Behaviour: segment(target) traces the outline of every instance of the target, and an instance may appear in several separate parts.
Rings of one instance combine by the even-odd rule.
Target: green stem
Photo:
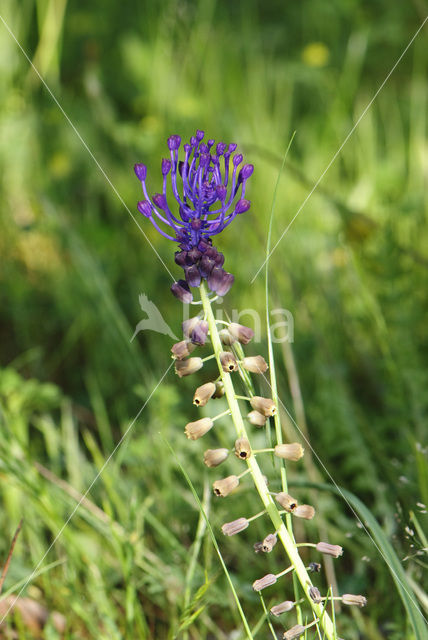
[[[309,590],[312,585],[311,579],[299,554],[294,540],[284,523],[266,484],[263,474],[254,454],[247,461],[253,480],[265,509],[271,520],[273,527],[282,543],[307,598],[313,610],[317,616],[328,640],[334,640],[335,635],[333,625],[330,618],[321,605],[313,602],[309,595]],[[203,282],[200,287],[201,300],[208,323],[213,348],[231,415],[238,437],[249,439],[236,397],[234,386],[232,381],[231,374],[223,371],[220,358],[223,348],[218,332],[216,322],[206,290]]]

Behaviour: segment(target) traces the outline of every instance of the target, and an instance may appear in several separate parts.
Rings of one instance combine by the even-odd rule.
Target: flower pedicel
[[[289,566],[276,574],[269,573],[253,582],[253,589],[258,591],[272,587],[279,579],[288,580],[288,574],[294,574],[300,584],[300,593],[294,583],[294,600],[283,600],[270,608],[273,616],[294,610],[298,611],[297,624],[288,623],[282,637],[290,640],[300,637],[316,624],[320,631],[316,632],[329,640],[338,636],[324,601],[339,599],[348,605],[365,606],[366,600],[362,595],[324,596],[310,578],[320,570],[319,562],[311,562],[307,568],[300,557],[299,547],[307,546],[338,559],[342,553],[342,547],[327,542],[295,544],[291,517],[309,520],[315,516],[315,510],[311,505],[301,504],[284,489],[278,493],[269,492],[266,479],[258,462],[264,454],[271,459],[272,452],[283,466],[285,461],[297,462],[305,452],[299,443],[278,444],[270,449],[252,450],[250,435],[243,416],[247,416],[248,428],[263,428],[277,414],[277,406],[272,399],[253,395],[247,387],[250,397],[236,396],[235,381],[244,380],[251,373],[262,376],[267,369],[267,364],[261,355],[243,356],[242,347],[248,345],[254,336],[253,330],[237,323],[222,323],[219,329],[213,313],[209,292],[222,297],[230,290],[235,277],[224,269],[224,257],[213,244],[213,238],[223,231],[239,216],[248,212],[252,203],[245,197],[247,182],[253,172],[253,165],[244,163],[236,144],[216,143],[212,138],[204,142],[204,132],[198,130],[182,148],[184,156],[179,160],[181,137],[176,135],[168,137],[169,158],[162,159],[161,170],[163,181],[162,192],[149,196],[147,188],[147,167],[142,163],[135,164],[135,173],[141,183],[144,197],[138,204],[138,209],[163,236],[176,244],[175,261],[183,270],[185,276],[171,286],[172,293],[186,305],[193,301],[193,290],[199,289],[202,314],[183,322],[184,339],[171,348],[177,375],[181,377],[194,374],[203,367],[204,361],[190,353],[210,340],[218,371],[213,379],[198,386],[192,401],[198,408],[210,404],[213,398],[225,396],[229,410],[212,418],[204,417],[187,424],[185,429],[186,437],[192,440],[202,438],[219,421],[214,430],[223,429],[226,415],[231,417],[235,430],[234,436],[230,438],[230,448],[206,449],[204,456],[204,465],[214,469],[230,458],[237,472],[213,482],[213,491],[217,496],[234,500],[233,494],[240,492],[240,480],[246,475],[250,475],[262,502],[263,510],[255,515],[239,518],[222,526],[222,533],[227,536],[237,535],[248,528],[254,519],[263,517],[270,520],[270,531],[262,541],[254,544],[255,553],[279,555],[277,542],[281,542]],[[303,600],[310,609],[304,615],[300,608]],[[312,621],[304,626],[299,622],[303,619]],[[245,411],[241,410],[240,402],[246,402]],[[168,196],[168,182],[173,197]],[[281,595],[285,588],[282,581]]]

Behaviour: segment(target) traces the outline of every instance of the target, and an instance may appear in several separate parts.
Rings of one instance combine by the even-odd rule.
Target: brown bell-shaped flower
[[[315,514],[315,508],[310,505],[302,504],[304,505],[299,505],[293,510],[293,514],[294,516],[309,520],[313,518]]]
[[[234,355],[230,352],[222,352],[220,355],[220,361],[222,366],[223,372],[230,373],[234,372],[238,370],[238,364]]]
[[[206,417],[196,421],[188,423],[185,428],[185,433],[188,439],[195,440],[201,437],[207,433],[212,427],[214,423],[211,418]]]
[[[231,322],[228,326],[228,329],[232,336],[241,343],[245,345],[249,343],[254,336],[254,331],[250,328],[240,324]]]
[[[242,364],[244,368],[250,372],[257,374],[261,374],[267,371],[268,367],[267,363],[261,355],[245,357],[242,360]]]
[[[239,458],[244,460],[248,459],[251,455],[251,448],[248,439],[244,438],[240,438],[235,441],[235,455]]]
[[[267,417],[258,411],[254,410],[250,412],[249,412],[247,416],[247,418],[251,424],[252,424],[258,427],[262,427],[266,424],[267,418]]]
[[[297,508],[298,504],[297,500],[288,494],[284,492],[279,492],[281,493],[276,494],[275,498],[280,505],[288,512],[291,513]]]
[[[225,497],[238,487],[239,483],[239,478],[235,475],[231,475],[223,479],[218,480],[213,483],[213,488],[215,495],[221,497]]]
[[[222,531],[224,535],[231,536],[239,533],[244,530],[249,526],[249,520],[243,517],[222,525]]]
[[[337,558],[343,555],[343,548],[338,545],[334,545],[327,542],[318,542],[316,545],[316,549],[323,554],[333,556],[331,557]]]
[[[229,450],[225,448],[220,448],[216,449],[209,449],[204,452],[204,463],[209,467],[216,467],[226,460],[229,454]]]
[[[267,587],[272,585],[276,583],[277,579],[276,575],[272,574],[268,574],[264,576],[261,579],[254,581],[252,586],[255,591],[260,591]]]
[[[180,378],[186,376],[190,375],[194,373],[203,367],[203,360],[199,357],[192,357],[185,360],[176,360],[175,365],[175,370]]]
[[[300,459],[304,454],[304,450],[302,446],[298,443],[292,443],[288,444],[284,444],[276,445],[274,449],[274,453],[277,457],[288,460],[292,461],[296,461]]]
[[[262,397],[258,396],[255,396],[250,399],[250,403],[253,409],[263,414],[265,417],[270,417],[276,414],[277,409],[275,404],[272,399]]]
[[[205,406],[209,400],[214,394],[216,390],[215,383],[209,382],[201,386],[196,389],[193,399],[193,403],[197,406]]]
[[[183,340],[174,344],[171,348],[173,358],[177,360],[181,360],[186,357],[189,356],[192,351],[197,347],[188,340]]]

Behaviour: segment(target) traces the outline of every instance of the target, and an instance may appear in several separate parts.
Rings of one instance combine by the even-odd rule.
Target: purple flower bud
[[[203,239],[199,242],[198,247],[198,249],[203,253],[210,247],[211,247],[210,243],[207,240]]]
[[[192,146],[196,146],[197,144],[197,140],[195,136],[192,136],[190,139],[190,145]]]
[[[147,201],[139,201],[137,207],[140,213],[142,213],[145,217],[150,218],[152,214],[152,209],[150,203]]]
[[[203,346],[205,344],[208,332],[209,327],[207,321],[199,321],[196,325],[192,332],[190,337],[192,343],[199,346]]]
[[[206,256],[212,258],[210,259],[215,259],[218,253],[217,249],[211,245],[210,245],[205,252],[205,254]]]
[[[229,291],[232,286],[234,281],[234,277],[232,273],[224,272],[224,277],[223,275],[222,283],[218,287],[216,293],[220,296],[224,296]]]
[[[162,210],[166,211],[167,206],[166,197],[162,194],[155,194],[151,197],[155,205]]]
[[[208,278],[215,264],[214,260],[208,256],[204,254],[201,259],[199,263],[199,269],[200,273],[203,278]]]
[[[184,144],[183,148],[185,152],[185,153],[189,153],[191,149],[191,145],[187,143],[185,144]]]
[[[233,164],[234,166],[238,166],[243,160],[243,155],[241,154],[236,154],[233,158]]]
[[[140,163],[138,163],[134,165],[134,170],[137,177],[141,182],[145,181],[147,174],[147,168],[144,164]]]
[[[203,138],[205,134],[204,135],[204,131],[200,130],[197,130],[196,133],[196,139],[199,141],[201,141]]]
[[[193,287],[197,287],[200,285],[201,281],[201,275],[197,266],[195,265],[191,265],[193,266],[186,267],[185,270],[185,274],[186,280],[189,286]]]
[[[162,159],[161,171],[163,176],[167,175],[169,172],[171,168],[171,161],[167,159]]]
[[[171,286],[171,291],[175,297],[184,303],[189,304],[193,300],[193,296],[186,281],[180,280],[176,282]]]
[[[216,148],[216,152],[218,156],[219,156],[223,155],[227,145],[226,144],[226,143],[221,142],[217,144]]]
[[[226,200],[227,194],[227,189],[224,185],[220,184],[216,186],[216,192],[218,197],[221,202],[223,202]]]
[[[201,154],[204,153],[204,154],[209,152],[209,148],[208,147],[205,143],[201,143],[199,149],[199,150]]]
[[[209,148],[211,148],[213,145],[215,141],[214,139],[209,139],[207,143]]]
[[[186,251],[182,251],[180,252],[176,252],[175,255],[175,263],[180,266],[183,267],[187,265],[188,264],[187,259],[187,253]]]
[[[191,264],[195,264],[202,256],[202,253],[195,247],[193,247],[187,254],[190,261],[191,259]]]
[[[230,143],[228,149],[228,153],[229,155],[235,151],[237,147],[237,144],[235,143]]]
[[[212,270],[208,278],[208,286],[210,290],[216,293],[221,296],[225,295],[228,292],[232,285],[235,277],[231,274],[224,271],[221,267],[215,266]]]
[[[254,166],[252,164],[248,164],[243,166],[240,172],[240,176],[239,176],[241,180],[247,180],[252,174],[254,170]]]
[[[168,139],[167,143],[170,150],[177,150],[179,147],[181,143],[181,137],[178,135],[173,135],[168,138]]]
[[[235,211],[237,214],[241,214],[249,210],[249,209],[251,205],[251,201],[245,199],[241,199],[239,200],[238,200],[235,207]]]
[[[224,255],[220,252],[218,252],[214,259],[215,265],[218,266],[223,266],[225,260]]]

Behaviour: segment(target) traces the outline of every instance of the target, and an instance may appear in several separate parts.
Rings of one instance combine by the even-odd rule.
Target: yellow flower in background
[[[320,42],[314,42],[309,44],[303,49],[302,54],[302,60],[307,66],[319,68],[325,66],[328,62],[330,56],[330,52],[328,48],[324,43]]]

